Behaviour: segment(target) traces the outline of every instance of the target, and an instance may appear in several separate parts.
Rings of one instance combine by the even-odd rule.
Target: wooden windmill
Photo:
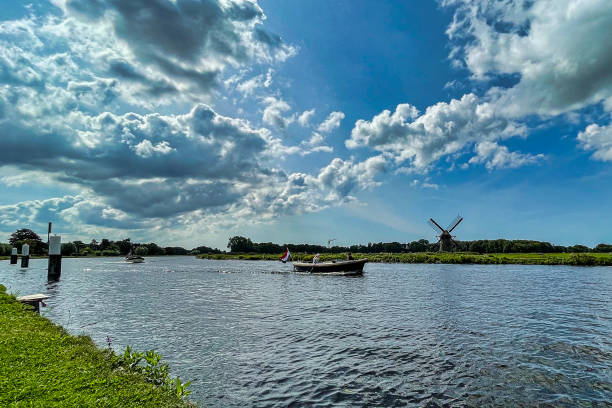
[[[430,218],[429,221],[430,226],[437,232],[435,233],[440,233],[438,243],[440,243],[440,252],[450,252],[453,248],[453,244],[457,245],[456,241],[453,240],[454,236],[451,235],[451,233],[459,224],[463,219],[459,214],[449,225],[446,229],[442,228],[433,218]]]

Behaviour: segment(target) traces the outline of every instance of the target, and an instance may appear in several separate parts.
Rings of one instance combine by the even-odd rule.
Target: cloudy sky
[[[435,239],[426,221],[431,216],[445,225],[460,212],[466,219],[456,231],[458,239],[520,238],[546,240],[559,244],[612,242],[612,3],[608,0],[475,0],[407,1],[325,0],[56,0],[32,2],[6,0],[0,14],[0,242],[17,228],[28,227],[44,234],[49,220],[65,240],[103,238],[153,241],[165,245],[225,247],[230,235],[247,235],[255,241],[326,243],[332,237],[338,244]]]

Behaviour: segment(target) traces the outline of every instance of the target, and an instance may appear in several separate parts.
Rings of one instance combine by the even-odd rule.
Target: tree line
[[[285,244],[281,245],[270,242],[257,243],[248,238],[240,236],[234,236],[229,239],[227,247],[231,252],[244,253],[258,253],[267,254],[282,253],[287,247],[291,252],[310,253],[342,253],[346,252],[363,253],[398,253],[435,252],[439,250],[439,244],[423,239],[407,243],[393,242],[385,243],[381,242],[347,246],[335,246],[327,247],[322,245],[302,244]],[[514,240],[499,239],[493,240],[456,241],[455,250],[461,252],[488,253],[575,253],[598,252],[612,252],[612,245],[606,244],[600,244],[592,248],[582,245],[565,246],[553,245],[548,242],[529,240]]]
[[[248,238],[241,236],[234,236],[229,239],[227,248],[233,253],[281,254],[287,247],[291,252],[300,253],[344,253],[348,252],[361,253],[402,253],[435,252],[439,250],[439,244],[422,239],[406,243],[394,242],[380,243],[372,243],[347,246],[328,246],[308,244],[285,244],[281,245],[270,242],[257,243]],[[132,242],[130,238],[115,241],[104,238],[99,241],[93,238],[89,244],[79,240],[63,243],[61,248],[62,256],[119,256],[126,255],[131,251],[138,255],[145,256],[178,255],[194,255],[212,253],[224,253],[224,251],[206,246],[200,246],[191,249],[175,246],[162,247],[153,242],[147,243]],[[565,246],[553,245],[548,242],[529,240],[512,240],[499,239],[493,240],[456,241],[455,250],[461,252],[486,253],[580,253],[593,252],[608,253],[612,252],[612,245],[602,243],[592,248],[582,245]],[[30,254],[35,255],[45,255],[48,250],[47,245],[34,231],[27,229],[19,229],[10,236],[8,244],[0,242],[0,256],[9,256],[13,247],[17,248],[20,253],[22,245],[26,243],[30,246]]]
[[[162,247],[153,242],[149,243],[142,243],[132,242],[130,238],[115,241],[104,238],[99,241],[94,238],[88,243],[78,240],[62,243],[61,252],[63,256],[119,256],[128,254],[131,251],[138,255],[144,256],[148,255],[152,256],[171,255],[194,255],[206,253],[221,253],[222,251],[205,246],[200,246],[190,250],[182,247],[174,246]],[[48,248],[47,243],[42,241],[39,235],[29,229],[19,229],[10,236],[8,244],[4,243],[0,243],[0,256],[5,256],[10,255],[13,247],[16,247],[21,254],[23,244],[29,244],[31,255],[43,255],[47,254]]]

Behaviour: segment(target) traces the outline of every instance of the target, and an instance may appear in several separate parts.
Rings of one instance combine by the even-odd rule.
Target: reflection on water
[[[209,406],[287,406],[292,404],[314,406],[478,406],[487,405],[612,406],[612,268],[586,268],[531,266],[415,265],[368,264],[363,278],[316,276],[291,273],[291,266],[276,262],[210,261],[182,257],[148,258],[145,264],[127,264],[118,259],[64,259],[61,281],[46,282],[46,260],[33,259],[27,271],[0,261],[0,281],[13,293],[26,294],[42,292],[51,296],[41,313],[76,334],[87,333],[102,347],[109,335],[116,350],[129,344],[138,349],[156,348],[171,364],[174,374],[193,381],[193,399]]]

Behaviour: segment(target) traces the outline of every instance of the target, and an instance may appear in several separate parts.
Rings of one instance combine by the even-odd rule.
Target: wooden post
[[[23,268],[28,268],[29,264],[29,245],[27,244],[23,244],[22,247],[21,266]]]
[[[59,280],[61,275],[61,236],[54,235],[49,238],[49,249],[48,272],[48,280]]]
[[[18,256],[17,248],[12,248],[12,250],[10,258],[10,264],[17,264]]]

